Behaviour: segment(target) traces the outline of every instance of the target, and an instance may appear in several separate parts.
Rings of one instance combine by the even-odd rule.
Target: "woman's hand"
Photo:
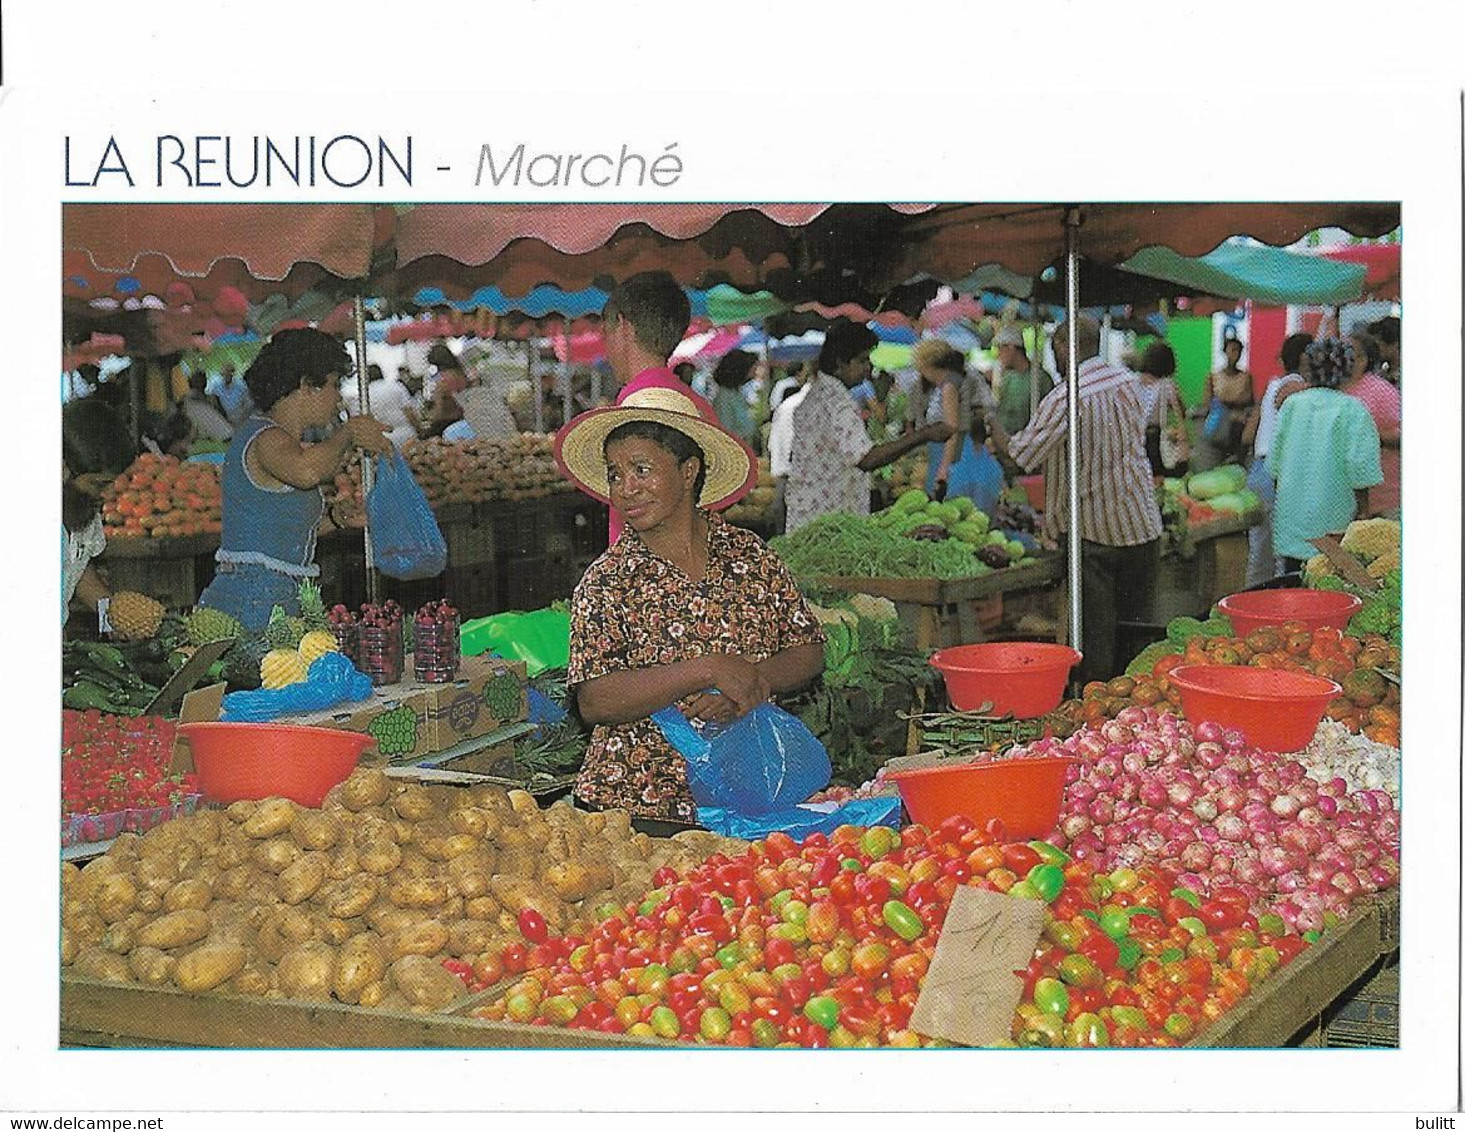
[[[688,701],[683,713],[688,719],[695,722],[724,724],[732,722],[737,717],[736,706],[732,699],[715,691],[702,691],[694,694]]]
[[[387,426],[370,415],[349,416],[344,426],[351,443],[357,447],[381,454],[389,453],[392,449],[392,442],[386,434]]]
[[[732,719],[740,718],[769,698],[771,690],[767,681],[757,665],[739,656],[728,654],[717,654],[707,658],[712,662],[713,684],[722,695],[710,698],[730,701]]]

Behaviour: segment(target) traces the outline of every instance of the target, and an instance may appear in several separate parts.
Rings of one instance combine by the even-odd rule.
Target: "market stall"
[[[148,698],[130,652],[77,654],[89,702],[67,717],[63,833],[94,847],[62,866],[62,1042],[69,1045],[556,1048],[674,1042],[760,1047],[1273,1045],[1298,1041],[1398,944],[1398,553],[1350,534],[1339,549],[1357,562],[1310,570],[1319,590],[1369,589],[1336,623],[1305,627],[1288,614],[1259,629],[1210,612],[1211,599],[1232,594],[1245,514],[1191,522],[1184,591],[1197,601],[1120,677],[1061,705],[1066,660],[1048,705],[1016,709],[960,686],[978,668],[937,661],[952,705],[939,738],[920,711],[938,681],[925,662],[934,646],[984,647],[996,597],[1047,590],[1077,567],[1026,529],[964,501],[906,492],[869,519],[832,515],[773,543],[824,626],[824,669],[805,702],[785,701],[823,748],[845,793],[789,814],[733,813],[746,839],[698,829],[650,837],[622,809],[587,813],[462,768],[469,753],[508,762],[573,708],[561,687],[545,716],[523,661],[461,647],[462,616],[543,606],[564,595],[604,544],[601,505],[534,483],[495,479],[497,468],[528,473],[534,453],[422,447],[413,463],[448,543],[448,573],[381,595],[352,588],[367,576],[360,533],[346,530],[320,544],[328,592],[301,593],[301,617],[280,615],[233,657],[263,685],[215,700],[234,736],[221,752],[240,763],[250,734],[283,762],[242,794],[211,781],[207,723],[185,722],[186,756],[164,720],[134,716]],[[588,286],[593,262],[721,271],[744,284],[767,275],[779,300],[810,297],[779,265],[815,263],[867,229],[905,251],[852,272],[867,286],[903,281],[918,262],[948,277],[984,261],[1001,226],[1005,263],[1033,270],[1052,235],[1066,233],[1072,292],[1076,215],[1066,208],[677,206],[681,214],[628,206],[562,232],[558,210],[487,209],[481,230],[451,228],[434,206],[395,217],[396,286],[495,284],[522,293],[548,271],[565,287]],[[185,608],[211,518],[194,481],[156,490],[157,474],[114,495],[115,560],[139,564]],[[1235,214],[1110,206],[1091,213],[1088,248],[1129,253],[1153,236],[1194,252]],[[1312,701],[1272,710],[1285,739],[1189,694],[1246,664],[1246,674],[1314,682]],[[1001,773],[1036,762],[1050,775],[1051,814],[1011,813],[1002,806],[1027,790],[968,791],[945,810],[927,808],[913,774]],[[121,633],[168,665],[217,635],[201,622],[132,602]],[[302,794],[285,783],[309,744],[346,747],[337,772]],[[897,730],[926,768],[883,771],[893,749],[856,744],[857,718],[867,732]],[[962,954],[961,941],[983,915],[1002,923],[1011,955]],[[106,793],[119,749],[148,768],[138,796]],[[980,984],[984,961],[1009,989],[944,993],[932,970]],[[1314,211],[1259,215],[1257,231],[1281,240]],[[332,500],[349,521],[362,489],[347,468]],[[1316,205],[1317,215],[1383,223],[1369,211]],[[1379,593],[1358,584],[1356,570],[1386,582]]]

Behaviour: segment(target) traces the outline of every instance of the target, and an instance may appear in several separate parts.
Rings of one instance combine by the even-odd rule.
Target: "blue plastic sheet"
[[[376,459],[374,482],[365,502],[374,564],[384,575],[401,580],[436,578],[446,569],[448,555],[445,540],[425,496],[400,453],[394,450]]]
[[[899,828],[901,803],[898,797],[851,800],[831,810],[822,807],[794,806],[754,816],[712,807],[703,807],[698,809],[698,823],[711,831],[725,836],[751,840],[762,838],[773,832],[784,832],[797,840],[814,832],[831,833],[841,825],[869,826],[882,825]]]
[[[282,716],[325,710],[340,703],[360,701],[371,697],[372,687],[370,678],[356,669],[348,658],[337,652],[329,652],[316,659],[309,668],[306,681],[275,689],[233,692],[223,696],[220,720],[224,722],[267,722]]]
[[[674,707],[663,708],[652,717],[670,744],[686,758],[690,791],[699,806],[715,807],[744,815],[759,815],[797,805],[828,784],[832,769],[826,749],[800,720],[767,701],[731,724],[695,726]]]

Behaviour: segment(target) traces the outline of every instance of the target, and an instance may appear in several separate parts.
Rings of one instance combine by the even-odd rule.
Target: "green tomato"
[[[736,966],[742,959],[742,953],[740,945],[735,941],[724,946],[715,953],[716,961],[725,969],[730,969]]]
[[[1103,972],[1095,962],[1086,955],[1075,953],[1065,956],[1058,966],[1058,973],[1063,982],[1084,989],[1093,989],[1102,985],[1104,979]]]
[[[1101,914],[1099,921],[1100,928],[1106,935],[1117,942],[1127,937],[1129,929],[1129,917],[1128,912],[1122,909],[1115,909]]]
[[[873,859],[879,859],[899,846],[899,835],[887,826],[872,826],[867,829],[860,839],[860,847]]]
[[[1286,923],[1280,915],[1268,912],[1258,917],[1257,926],[1259,932],[1274,936],[1280,936],[1286,934]]]
[[[1162,963],[1176,962],[1186,957],[1183,950],[1177,947],[1169,947],[1160,952],[1157,958]]]
[[[1064,921],[1056,920],[1044,927],[1043,935],[1050,941],[1066,951],[1075,951],[1083,940],[1083,936],[1080,930],[1073,925]]]
[[[1065,880],[1062,868],[1054,864],[1042,863],[1033,867],[1026,876],[1026,883],[1031,885],[1045,902],[1050,903],[1063,891]]]
[[[1066,1018],[1070,1005],[1070,998],[1066,985],[1058,979],[1047,977],[1039,978],[1034,986],[1033,999],[1034,1003],[1043,1013],[1056,1016],[1060,1019]]]
[[[1109,1043],[1109,1034],[1104,1021],[1095,1013],[1085,1012],[1078,1015],[1065,1031],[1065,1045],[1075,1048],[1090,1048],[1107,1047]]]
[[[680,1035],[681,1029],[680,1021],[677,1015],[669,1006],[658,1006],[653,1009],[649,1020],[651,1028],[656,1035],[665,1038],[674,1038]]]
[[[1126,1025],[1141,1031],[1147,1031],[1149,1027],[1148,1019],[1140,1008],[1125,1006],[1115,1006],[1110,1008],[1110,1012],[1113,1019],[1117,1024]]]
[[[1024,879],[1013,884],[1008,890],[1007,895],[1014,897],[1037,900],[1043,900],[1042,895],[1030,881]]]
[[[1126,937],[1117,941],[1119,954],[1117,962],[1120,968],[1127,971],[1135,969],[1144,956],[1142,948],[1131,939]]]
[[[1036,851],[1043,862],[1061,866],[1068,863],[1072,859],[1065,851],[1045,841],[1039,840],[1028,841],[1028,847]]]
[[[650,915],[667,897],[667,892],[663,889],[657,889],[649,893],[638,908],[639,915]]]
[[[790,899],[783,904],[779,911],[780,918],[787,924],[802,925],[806,922],[809,910],[808,904],[800,900]]]
[[[1043,1013],[1027,1021],[1018,1039],[1020,1045],[1032,1048],[1058,1048],[1064,1045],[1065,1027],[1062,1019],[1052,1014]]]
[[[703,1037],[711,1041],[719,1041],[726,1038],[732,1027],[731,1017],[727,1011],[720,1007],[709,1007],[702,1012],[699,1022],[699,1031]]]
[[[578,1012],[578,1008],[568,995],[555,995],[545,1000],[542,1004],[540,1009],[543,1017],[550,1022],[557,1025],[565,1025],[574,1019]]]
[[[1170,895],[1183,901],[1198,909],[1202,902],[1200,896],[1192,890],[1184,887],[1178,887],[1173,889]]]
[[[750,1029],[754,1045],[760,1048],[775,1048],[781,1040],[782,1036],[778,1027],[768,1019],[759,1017],[753,1021]]]
[[[793,898],[792,890],[788,889],[783,889],[773,895],[768,901],[769,908],[776,913],[780,912],[783,906]]]
[[[1194,1032],[1194,1024],[1188,1016],[1177,1012],[1166,1017],[1164,1024],[1164,1030],[1170,1036],[1182,1041],[1190,1037]]]
[[[864,868],[863,864],[856,858],[845,858],[840,863],[840,868],[845,871],[857,873],[862,872]]]
[[[1193,936],[1203,936],[1207,934],[1207,930],[1206,926],[1199,918],[1186,916],[1177,921],[1177,925],[1188,931]]]
[[[905,941],[912,942],[925,933],[925,925],[917,913],[902,901],[890,900],[883,905],[883,919],[887,926]]]

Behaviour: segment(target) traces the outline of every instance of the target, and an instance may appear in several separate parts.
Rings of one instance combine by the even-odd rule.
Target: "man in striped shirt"
[[[1082,540],[1083,661],[1079,669],[1080,680],[1109,679],[1121,670],[1124,662],[1115,655],[1117,624],[1147,619],[1158,563],[1162,523],[1152,474],[1145,452],[1145,423],[1133,373],[1099,359],[1099,327],[1093,320],[1081,316],[1077,321],[1080,449],[1079,486],[1079,533]],[[1055,537],[1068,529],[1067,387],[1061,383],[1045,396],[1027,427],[1009,437],[994,418],[988,421],[994,446],[1028,471],[1044,470],[1046,480],[1045,522],[1048,532]],[[1053,338],[1059,373],[1067,377],[1067,327],[1060,325]]]

